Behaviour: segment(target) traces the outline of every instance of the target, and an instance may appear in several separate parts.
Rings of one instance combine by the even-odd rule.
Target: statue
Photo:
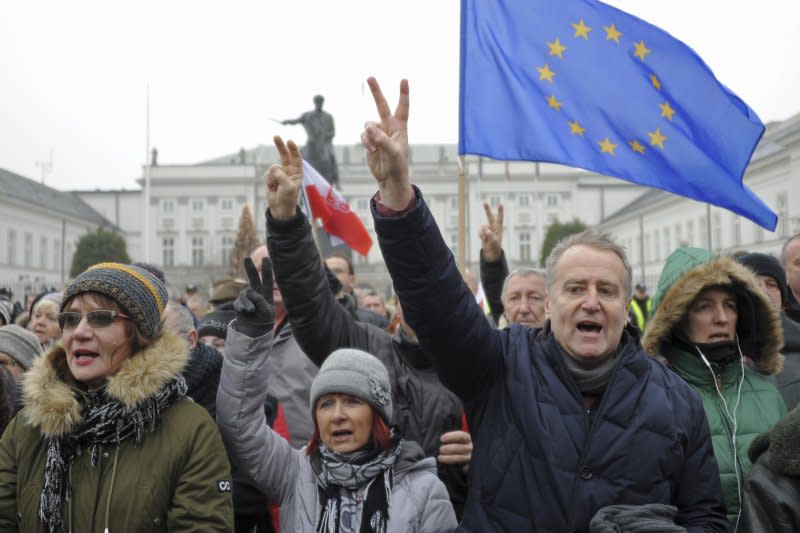
[[[322,95],[316,95],[313,99],[315,110],[303,113],[298,119],[290,119],[282,121],[282,125],[290,125],[301,124],[307,132],[307,141],[302,150],[303,157],[324,177],[337,189],[340,189],[338,171],[332,140],[335,134],[334,120],[330,114],[322,110],[324,99]]]

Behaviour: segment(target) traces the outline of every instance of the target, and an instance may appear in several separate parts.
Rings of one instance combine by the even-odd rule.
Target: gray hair
[[[510,272],[506,277],[502,285],[501,294],[501,301],[505,300],[507,290],[507,286],[510,280],[515,277],[520,277],[524,278],[536,276],[540,277],[546,281],[548,280],[545,272],[540,269],[529,267],[520,267]]]
[[[625,248],[614,241],[610,234],[606,233],[600,234],[590,228],[579,233],[568,236],[559,241],[552,250],[546,260],[546,284],[549,295],[557,277],[556,268],[558,263],[565,252],[575,246],[586,246],[601,251],[609,251],[617,255],[622,262],[626,272],[624,283],[625,299],[631,298],[632,293],[632,268],[626,256]]]
[[[181,337],[186,337],[191,331],[195,329],[193,317],[191,311],[186,306],[170,301],[165,307],[175,313],[176,319],[176,325],[177,331],[173,331],[173,333]]]
[[[782,248],[781,253],[781,264],[785,270],[787,265],[787,261],[786,252],[788,246],[791,242],[800,238],[800,233],[798,233],[787,239]]]

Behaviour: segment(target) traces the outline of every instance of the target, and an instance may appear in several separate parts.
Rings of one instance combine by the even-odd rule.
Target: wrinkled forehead
[[[556,264],[555,268],[556,284],[562,284],[568,281],[585,282],[593,281],[617,284],[621,287],[625,288],[626,269],[622,259],[614,252],[610,250],[599,249],[582,245],[576,245],[566,250]]]
[[[545,289],[545,278],[540,274],[532,272],[523,273],[513,274],[509,277],[507,285],[507,292],[514,292],[518,291],[522,292],[533,291],[543,292]]]

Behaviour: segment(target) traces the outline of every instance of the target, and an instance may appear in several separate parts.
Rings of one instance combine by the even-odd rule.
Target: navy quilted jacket
[[[499,332],[488,324],[467,288],[418,189],[416,205],[397,217],[382,217],[372,205],[380,246],[407,318],[426,350],[432,355],[441,381],[463,400],[475,446],[469,477],[469,494],[460,531],[479,532],[502,531],[588,531],[589,521],[598,510],[606,505],[661,503],[678,506],[677,522],[691,531],[728,531],[728,526],[716,462],[713,455],[707,420],[699,397],[682,381],[644,353],[636,341],[624,334],[624,347],[610,382],[596,409],[588,414],[550,330],[530,330],[517,325]]]

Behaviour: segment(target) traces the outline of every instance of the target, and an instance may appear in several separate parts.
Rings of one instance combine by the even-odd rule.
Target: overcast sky
[[[183,1],[75,1],[1,0],[0,13],[0,167],[38,180],[42,174],[37,162],[47,162],[53,150],[53,167],[45,182],[58,189],[133,188],[145,159],[146,85],[150,85],[150,140],[158,148],[160,163],[193,163],[269,142],[276,133],[304,142],[305,134],[301,126],[283,127],[270,119],[293,118],[312,107],[311,97],[319,92],[326,97],[325,108],[336,118],[336,144],[357,143],[364,121],[375,117],[365,78],[376,74],[391,101],[395,101],[400,78],[408,77],[411,88],[410,142],[415,143],[456,143],[458,122],[459,2],[455,0],[292,0],[232,1],[211,3]],[[694,48],[723,82],[747,102],[765,122],[785,119],[800,111],[800,0],[613,0],[609,3],[662,27]]]

